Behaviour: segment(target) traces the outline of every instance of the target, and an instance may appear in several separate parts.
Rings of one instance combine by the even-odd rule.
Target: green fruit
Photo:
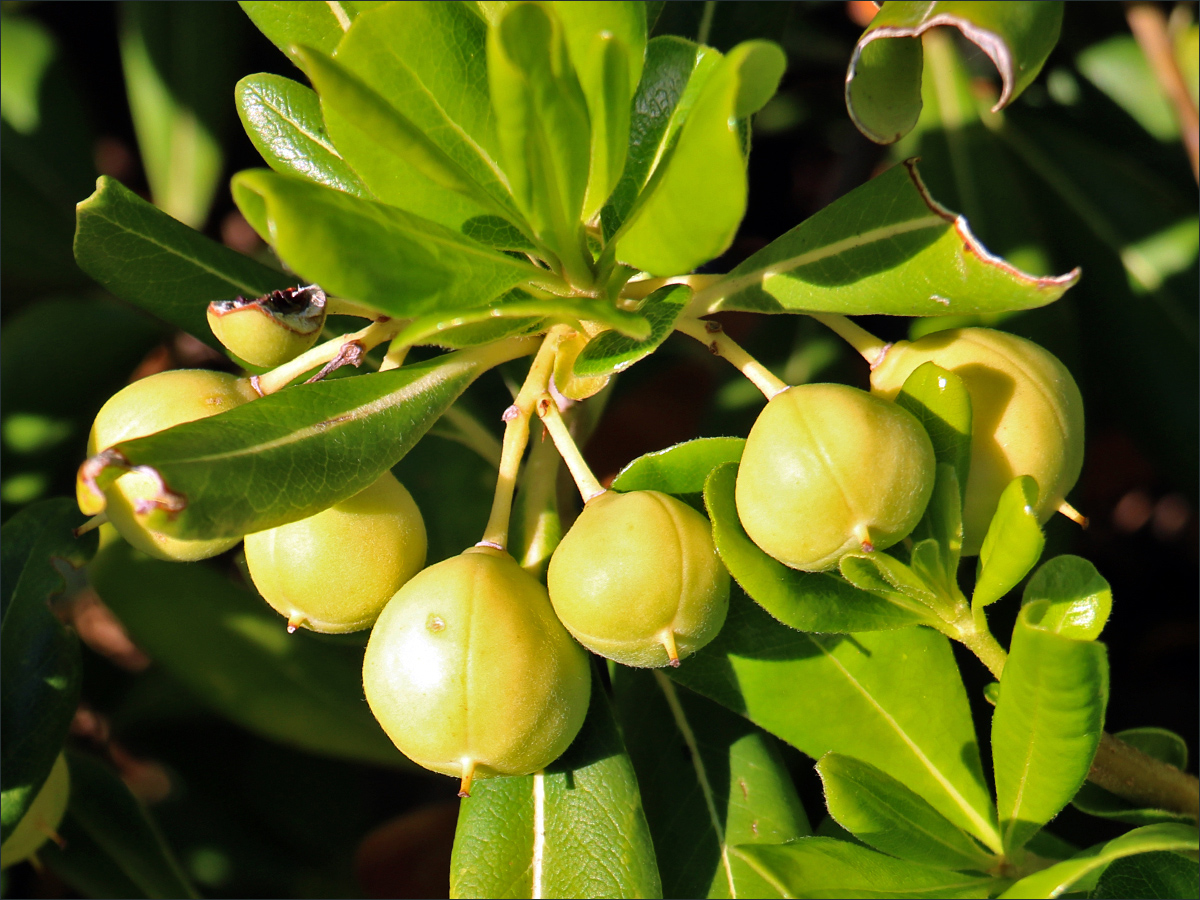
[[[716,552],[708,519],[679,500],[657,491],[607,492],[590,501],[554,552],[548,571],[548,590],[557,615],[574,637],[591,651],[626,665],[644,667],[674,665],[711,641],[723,626],[728,608],[729,577]]]
[[[248,381],[226,373],[204,370],[182,369],[164,372],[141,379],[125,387],[106,402],[96,417],[89,436],[87,451],[90,457],[121,442],[146,436],[180,424],[208,417],[231,409],[258,397]],[[180,540],[149,530],[135,514],[138,503],[151,500],[159,494],[160,482],[152,475],[132,472],[123,475],[104,492],[105,503],[101,505],[90,486],[81,479],[77,484],[77,498],[81,510],[88,516],[104,509],[113,525],[130,544],[149,555],[165,560],[192,561],[214,556],[237,544],[240,538],[226,538],[209,540]]]
[[[69,772],[65,756],[60,753],[43,785],[17,826],[0,847],[0,870],[30,858],[48,839],[53,837],[66,811],[69,794]]]
[[[871,374],[872,392],[888,399],[896,397],[909,374],[929,360],[961,377],[971,397],[973,422],[970,466],[964,498],[964,555],[978,554],[1003,489],[1017,476],[1032,475],[1039,487],[1037,509],[1039,521],[1045,522],[1060,505],[1077,480],[1082,467],[1084,446],[1084,415],[1081,394],[1069,371],[1051,354],[1031,341],[1003,332],[982,328],[967,328],[934,333],[912,343],[900,342],[892,346]]]
[[[289,631],[301,626],[322,633],[344,633],[370,627],[393,594],[424,566],[427,544],[425,527],[419,510],[408,491],[387,471],[369,487],[313,516],[245,537],[246,560],[254,584],[270,605],[288,619]]]
[[[556,617],[544,587],[504,552],[479,546],[424,570],[401,588],[384,609],[374,627],[364,656],[363,677],[366,699],[377,720],[402,753],[425,768],[461,778],[465,797],[473,777],[529,774],[547,766],[566,750],[583,723],[590,699],[590,671],[587,653],[573,641]]]
[[[915,418],[900,407],[857,389],[839,384],[811,384],[792,387],[774,396],[755,422],[748,437],[739,468],[735,496],[739,517],[748,535],[766,553],[793,568],[816,572],[835,566],[843,556],[853,551],[889,548],[911,532],[920,519],[932,493],[936,463],[930,438]]]
[[[311,285],[272,292],[264,297],[248,300],[240,297],[208,304],[207,317],[212,332],[223,345],[239,358],[255,366],[272,368],[289,361],[314,345],[321,333],[326,317],[326,296],[318,286]]]

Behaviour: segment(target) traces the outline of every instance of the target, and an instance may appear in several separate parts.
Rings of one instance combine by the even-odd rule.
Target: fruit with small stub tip
[[[90,457],[121,442],[143,437],[177,425],[209,417],[236,407],[259,396],[247,381],[227,373],[197,369],[180,369],[163,372],[140,379],[125,387],[106,402],[97,415],[89,436],[87,451]],[[181,540],[150,530],[136,514],[139,504],[151,501],[160,495],[161,485],[154,475],[132,471],[123,475],[104,491],[102,501],[84,476],[85,462],[77,487],[77,499],[81,510],[89,516],[104,510],[121,536],[136,548],[161,560],[193,561],[213,556],[235,546],[241,537],[204,540]]]
[[[674,665],[709,643],[721,629],[728,611],[729,577],[716,552],[708,520],[696,510],[669,495],[656,491],[606,492],[589,501],[552,556],[548,573],[548,590],[557,615],[574,637],[590,651],[625,665],[643,667]]]
[[[274,609],[287,618],[290,631],[300,627],[323,633],[343,633],[369,628],[389,600],[424,564],[427,546],[426,533],[422,517],[410,494],[388,470],[372,484],[353,496],[307,518],[246,536],[244,546],[248,570],[258,591]]]
[[[919,522],[932,493],[936,463],[930,438],[918,421],[898,405],[842,384],[807,384],[789,388],[772,397],[748,435],[737,475],[735,497],[739,518],[749,537],[769,555],[795,569],[818,572],[836,566],[842,557],[853,552],[885,549],[907,536]]]
[[[314,345],[322,332],[326,316],[326,297],[319,287],[312,285],[270,292],[265,296],[249,300],[239,297],[235,299],[210,303],[207,310],[207,321],[215,337],[232,353],[254,366],[273,368],[289,361]]]
[[[47,778],[16,827],[0,847],[0,869],[6,868],[33,856],[46,841],[55,837],[55,833],[65,813],[69,798],[70,782],[68,766],[64,755],[60,753],[56,759]]]
[[[900,392],[906,378],[918,367],[929,360],[961,377],[972,400],[972,433],[970,464],[964,495],[963,555],[978,554],[1004,488],[1016,477],[1029,474],[1038,484],[1037,515],[1043,523],[1058,509],[1077,480],[1082,467],[1084,444],[1084,415],[1082,397],[1070,373],[1057,358],[1033,342],[1005,332],[983,328],[965,328],[932,333],[912,343],[902,341],[893,345],[871,373],[872,392],[890,400]]]
[[[363,661],[363,681],[367,702],[384,731],[406,756],[425,768],[461,778],[461,796],[468,795],[472,778],[529,774],[546,767],[565,751],[581,727],[589,705],[591,676],[588,656],[556,618],[545,588],[503,551],[478,546],[423,570],[398,591],[381,613],[371,633]]]

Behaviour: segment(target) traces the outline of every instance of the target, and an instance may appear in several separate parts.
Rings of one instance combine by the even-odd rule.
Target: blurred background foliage
[[[1092,519],[1085,533],[1057,518],[1048,528],[1049,552],[1074,552],[1095,561],[1115,589],[1114,625],[1106,634],[1114,671],[1108,730],[1155,724],[1188,736],[1195,757],[1197,640],[1197,503],[1200,433],[1196,188],[1173,111],[1132,35],[1121,3],[1067,3],[1060,42],[1038,81],[1001,115],[988,112],[998,88],[995,70],[975,47],[939,30],[927,39],[922,119],[898,147],[882,148],[861,137],[846,114],[843,85],[849,55],[874,6],[863,2],[672,2],[665,5],[654,32],[699,37],[723,50],[754,36],[778,40],[790,58],[780,93],[755,119],[748,213],[732,249],[704,269],[723,272],[822,207],[902,158],[918,156],[935,197],[964,215],[988,248],[1039,275],[1083,268],[1080,284],[1053,306],[985,322],[1041,342],[1068,363],[1083,388],[1089,420],[1085,471],[1071,501]],[[0,9],[0,196],[3,200],[0,407],[0,517],[44,497],[70,494],[92,418],[106,398],[132,379],[173,367],[233,368],[227,358],[106,295],[76,268],[71,251],[75,203],[91,194],[97,174],[110,175],[186,223],[244,253],[278,265],[233,206],[226,185],[231,173],[260,163],[235,117],[233,85],[256,70],[303,78],[232,3],[4,3]],[[451,782],[382,761],[352,761],[297,738],[285,723],[222,714],[225,678],[276,691],[289,665],[345,667],[357,639],[297,634],[286,652],[226,625],[268,610],[239,585],[237,550],[212,564],[232,591],[226,607],[179,604],[172,631],[129,609],[125,629],[92,591],[78,590],[62,606],[85,642],[83,703],[72,727],[74,747],[103,761],[150,811],[188,877],[208,896],[444,896],[456,809]],[[605,481],[637,455],[694,437],[746,433],[762,402],[761,394],[692,342],[678,340],[618,379],[586,454]],[[431,433],[397,468],[430,522],[431,563],[472,543],[488,509],[494,470],[450,423]],[[867,370],[857,355],[811,319],[726,314],[726,329],[788,382],[842,381],[867,387]],[[3,873],[3,896],[63,897],[129,891],[119,859],[94,836],[121,823],[68,820],[75,855],[49,853],[44,871],[22,866]],[[1194,101],[1197,88],[1196,3],[1162,4]],[[498,434],[507,388],[495,377],[472,388],[462,403]],[[1064,838],[1086,845],[1120,831],[1068,809],[1054,826]],[[204,615],[214,660],[237,644],[241,670],[228,673],[183,650]],[[963,321],[877,318],[864,324],[888,340],[899,340]],[[791,750],[788,760],[811,816],[821,819],[821,789],[808,760]],[[963,674],[983,716],[982,669],[968,664]]]

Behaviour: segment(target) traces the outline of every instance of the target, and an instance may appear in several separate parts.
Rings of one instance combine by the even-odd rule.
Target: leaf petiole
[[[703,320],[692,318],[682,318],[675,324],[675,329],[705,344],[713,354],[724,358],[741,371],[769,400],[790,386],[773,374],[769,369],[754,358],[724,332],[720,323],[712,320]]]
[[[600,485],[584,459],[563,419],[556,400],[548,391],[537,400],[537,413],[546,427],[575,482],[585,503],[604,493],[606,489]]]

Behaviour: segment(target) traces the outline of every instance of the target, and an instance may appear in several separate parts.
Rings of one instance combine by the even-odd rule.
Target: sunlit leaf
[[[1045,544],[1045,537],[1038,522],[1037,506],[1038,498],[1038,485],[1030,475],[1014,478],[1003,491],[981,547],[975,589],[971,599],[973,607],[982,608],[998,600],[1015,587],[1039,561]]]

